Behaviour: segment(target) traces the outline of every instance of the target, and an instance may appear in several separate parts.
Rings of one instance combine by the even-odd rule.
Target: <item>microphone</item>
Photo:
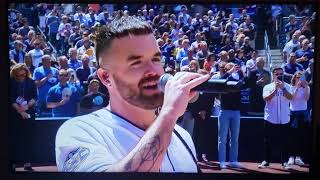
[[[192,90],[195,91],[207,93],[227,94],[228,93],[240,92],[241,90],[242,85],[244,84],[243,80],[235,81],[230,81],[226,79],[209,79],[209,80],[193,88]],[[167,81],[173,77],[171,74],[166,73],[161,76],[160,76],[157,86],[160,91],[164,92]]]

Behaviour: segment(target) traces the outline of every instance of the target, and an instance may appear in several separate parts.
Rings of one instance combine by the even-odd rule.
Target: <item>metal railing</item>
[[[47,40],[48,38],[44,33],[41,28],[37,25],[37,29],[41,34],[44,38],[45,37],[46,42],[50,47],[52,50],[53,55],[56,57],[57,53],[57,52],[56,48],[52,45],[50,41]]]
[[[264,39],[264,45],[265,53],[266,61],[266,65],[269,69],[267,70],[270,70],[272,66],[272,59],[270,49],[269,42],[268,33],[267,35],[267,30],[265,30]]]
[[[281,49],[283,49],[285,45],[287,36],[285,32],[285,26],[289,21],[289,17],[284,17],[280,18],[282,17],[276,19],[276,33],[278,34],[277,39],[277,46]],[[295,18],[298,22],[299,24],[302,19],[303,18],[299,16],[299,17],[296,16]]]

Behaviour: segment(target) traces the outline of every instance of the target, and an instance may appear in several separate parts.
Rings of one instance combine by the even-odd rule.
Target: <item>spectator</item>
[[[102,85],[101,81],[98,76],[96,72],[98,71],[94,71],[93,73],[89,75],[87,82],[90,82],[94,79],[98,80],[100,82],[99,91],[100,92],[107,96],[108,97],[109,97],[109,93],[107,88],[103,85]],[[85,89],[86,91],[84,92],[87,92],[87,88],[88,90],[87,86]]]
[[[26,48],[25,51],[28,52],[34,47],[32,45],[34,40],[35,40],[36,35],[35,31],[31,30],[28,32],[27,39],[23,42],[25,46],[26,44]]]
[[[298,63],[296,63],[296,55],[293,51],[291,54],[290,52],[289,59],[288,63],[284,64],[283,65],[282,67],[284,71],[284,80],[286,83],[290,83],[290,81],[295,73],[295,72],[299,71],[303,71],[304,69],[302,65]]]
[[[206,58],[203,66],[203,69],[207,71],[208,73],[212,72],[216,72],[218,70],[214,68],[216,67],[215,66],[217,62],[216,59],[215,54],[211,53],[209,53]]]
[[[86,24],[87,19],[86,18],[84,12],[83,14],[83,10],[81,6],[78,6],[76,9],[77,12],[74,14],[74,20],[79,20],[79,23],[82,24]]]
[[[14,43],[14,49],[9,51],[9,56],[11,63],[15,64],[19,63],[23,63],[25,54],[26,54],[23,50],[23,43],[21,41],[17,40],[15,40]]]
[[[173,55],[175,47],[172,41],[173,40],[168,38],[165,45],[163,45],[163,51],[162,53],[165,59],[165,63],[164,67],[170,66],[173,67],[175,66],[175,61],[174,63],[175,56]]]
[[[79,79],[80,83],[81,86],[84,87],[85,92],[87,88],[88,83],[87,85],[89,75],[93,74],[96,70],[94,67],[91,67],[90,68],[89,63],[90,60],[88,55],[85,54],[81,56],[82,66],[83,67],[79,67],[76,71],[77,78]]]
[[[301,48],[299,49],[295,52],[296,54],[296,62],[302,65],[305,71],[306,68],[307,69],[310,62],[310,60],[314,58],[314,53],[310,47],[309,46],[309,41],[310,40],[307,39],[303,40],[301,44]]]
[[[221,108],[218,119],[218,159],[220,163],[219,165],[221,169],[226,169],[226,148],[228,131],[230,130],[230,145],[229,143],[230,151],[229,149],[230,154],[229,158],[230,162],[230,167],[236,168],[240,168],[242,167],[238,160],[238,139],[240,131],[240,113],[241,97],[240,92],[234,92],[236,93],[221,94]],[[225,64],[226,73],[219,79],[226,79],[230,81],[238,81],[244,78],[243,74],[240,70],[239,66],[232,63]],[[229,100],[232,99],[232,101]]]
[[[14,163],[20,163],[24,162],[24,170],[33,171],[31,164],[31,148],[33,144],[31,140],[32,135],[30,130],[31,128],[31,120],[35,120],[35,103],[37,99],[37,95],[36,86],[32,79],[31,74],[26,65],[22,63],[18,63],[11,69],[10,74],[10,104],[12,108],[11,113],[10,130],[10,136],[13,137],[12,141],[14,151],[15,149],[14,158]],[[23,151],[19,150],[23,149]]]
[[[289,41],[290,37],[292,37],[293,33],[297,30],[298,30],[299,26],[298,21],[297,23],[295,15],[290,15],[289,17],[289,21],[285,26],[285,32],[287,36],[285,37],[287,38],[286,41]]]
[[[39,67],[34,70],[33,78],[37,87],[38,96],[37,107],[38,112],[37,112],[39,116],[46,116],[49,110],[46,107],[46,96],[50,88],[58,83],[58,69],[51,67],[51,60],[49,55],[45,55],[43,56],[42,57],[42,63],[43,65]]]
[[[284,158],[288,157],[286,150],[288,138],[287,134],[290,117],[289,101],[293,98],[293,93],[290,85],[284,82],[283,81],[283,68],[277,67],[272,70],[273,78],[273,82],[267,85],[263,89],[263,98],[266,102],[264,120],[264,124],[265,134],[264,143],[265,147],[264,152],[265,153],[263,162],[257,168],[265,168],[269,166],[271,161],[270,156],[271,148],[275,146],[280,146],[281,161],[283,169],[291,169]],[[277,138],[278,141],[280,143],[275,143]]]
[[[81,98],[80,94],[77,90],[77,88],[72,85],[68,83],[69,77],[67,70],[63,69],[62,69],[60,70],[59,71],[59,83],[49,89],[47,97],[47,106],[48,108],[52,108],[52,116],[55,117],[73,117],[79,114],[80,108],[80,98]]]
[[[231,49],[232,49],[236,48],[234,46],[234,44],[232,40],[228,34],[224,34],[222,37],[222,41],[220,51],[227,51],[227,52]]]
[[[287,164],[290,165],[296,164],[297,165],[302,166],[305,164],[301,157],[303,150],[307,148],[306,139],[309,139],[308,135],[309,127],[311,124],[310,120],[310,116],[307,105],[310,95],[310,88],[307,82],[303,73],[298,71],[293,76],[291,81],[293,96],[292,100],[290,102],[290,112],[291,138],[291,153]]]
[[[198,72],[199,68],[200,70],[199,63],[195,60],[191,60],[189,63],[189,72],[194,72],[194,73]]]
[[[248,71],[248,73],[251,71],[258,69],[257,68],[256,60],[258,56],[257,57],[258,53],[256,50],[253,50],[252,52],[251,59],[249,59],[246,63],[246,67]]]
[[[23,38],[23,40],[27,39],[27,35],[29,31],[34,29],[31,25],[30,27],[27,19],[28,18],[22,18],[22,20],[23,26],[17,29],[18,35],[21,35]]]
[[[244,29],[244,35],[249,37],[250,39],[249,43],[252,48],[255,49],[255,42],[257,34],[255,24],[254,25],[251,21],[251,17],[249,16],[247,16],[245,20],[245,22],[241,23],[239,27]]]
[[[87,38],[83,38],[83,45],[79,48],[77,50],[79,56],[81,56],[85,54],[87,54],[89,56],[90,62],[90,66],[92,66],[92,62],[95,58],[95,48],[92,46],[91,45],[90,39],[86,37]]]
[[[235,22],[234,16],[231,12],[229,15],[229,19],[227,24],[226,25],[225,30],[226,28],[225,33],[226,33],[230,36],[228,37],[232,37],[236,34],[238,27],[239,29],[239,25]]]
[[[66,56],[62,55],[63,56],[59,56],[57,59],[59,66],[58,68],[59,70],[64,69],[66,70],[71,69],[68,64],[68,60]]]
[[[66,49],[67,41],[69,37],[68,36],[69,33],[67,33],[67,29],[68,25],[67,25],[69,20],[68,16],[64,16],[66,15],[62,16],[62,18],[59,26],[58,29],[57,39],[59,43],[58,48],[57,48],[60,53],[60,54],[64,54],[66,53]]]
[[[58,13],[56,9],[53,9],[51,13],[48,16],[46,21],[46,25],[47,25],[49,30],[48,31],[49,40],[52,44],[54,47],[58,47],[59,44],[58,43],[57,36],[60,23],[59,23],[60,21],[58,15]]]
[[[179,65],[180,64],[183,58],[188,56],[188,49],[190,44],[188,39],[184,39],[182,42],[182,46],[178,51],[177,55],[176,56],[176,61]]]
[[[109,97],[108,97],[104,94],[100,92],[99,93],[100,83],[98,80],[94,79],[90,81],[88,88],[88,92],[82,99],[80,103],[81,113],[86,114],[93,112],[107,106],[109,103]]]
[[[262,112],[264,111],[265,103],[264,99],[262,98],[264,86],[270,83],[271,79],[270,72],[264,69],[265,62],[263,58],[259,56],[256,60],[256,64],[257,68],[253,70],[249,71],[248,78],[247,83],[248,81],[248,86],[250,89],[250,93],[249,97],[252,111],[255,112]]]
[[[302,21],[299,26],[299,30],[301,30],[301,33],[306,36],[307,39],[310,39],[312,35],[311,24],[312,23],[310,23],[312,19],[310,17],[306,16],[304,16],[303,18],[302,16]]]
[[[31,50],[27,53],[31,54],[32,58],[33,65],[36,67],[39,67],[39,64],[42,60],[42,58],[44,54],[43,50],[40,48],[41,42],[41,40],[37,39],[36,39],[33,44],[34,45],[34,49]]]
[[[27,53],[24,58],[24,63],[27,67],[31,74],[32,75],[35,69],[35,67],[32,63],[32,58],[31,54]]]
[[[247,35],[244,39],[244,44],[239,48],[244,50],[244,57],[247,59],[251,59],[251,55],[253,50],[255,50],[251,47],[250,43],[250,39]]]
[[[78,60],[78,58],[77,49],[75,48],[69,48],[69,55],[68,66],[74,70],[75,71],[80,67],[82,66],[82,62]]]
[[[244,10],[243,8],[239,18],[239,24],[241,24],[245,22],[246,18],[247,16],[248,18],[247,9],[244,8]]]
[[[288,55],[292,52],[294,52],[299,49],[300,45],[299,40],[298,42],[299,36],[297,32],[292,35],[292,39],[287,43],[286,43],[284,48],[283,51],[283,60],[285,64],[289,58],[288,59]]]
[[[196,33],[195,38],[196,40],[195,41],[191,43],[191,47],[194,53],[198,53],[196,52],[200,51],[200,45],[202,42],[202,38],[200,33]]]
[[[197,52],[196,55],[195,59],[199,62],[200,68],[201,69],[203,69],[204,63],[205,60],[209,53],[207,43],[204,41],[203,41],[198,45],[200,45],[199,49],[201,50]]]
[[[222,24],[222,20],[220,16],[216,16],[215,21],[212,21],[210,27],[209,36],[210,34],[208,41],[209,46],[215,47],[214,46],[220,45],[222,38],[221,33],[222,35],[223,29]]]

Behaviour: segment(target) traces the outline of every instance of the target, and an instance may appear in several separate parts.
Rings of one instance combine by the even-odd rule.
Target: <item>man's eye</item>
[[[131,63],[131,66],[133,66],[141,64],[141,61],[133,61],[135,62]]]

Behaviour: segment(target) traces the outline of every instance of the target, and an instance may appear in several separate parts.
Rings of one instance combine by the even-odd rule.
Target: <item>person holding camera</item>
[[[291,168],[285,160],[287,156],[286,148],[287,144],[286,143],[288,140],[286,136],[290,119],[290,115],[289,102],[293,99],[293,94],[291,85],[283,81],[284,72],[281,67],[275,67],[272,71],[273,82],[263,87],[263,98],[266,103],[265,107],[264,120],[264,127],[265,131],[264,144],[265,148],[264,155],[264,161],[257,168],[264,168],[269,166],[270,160],[271,147],[280,147],[280,151],[281,157],[282,167],[287,170]]]

